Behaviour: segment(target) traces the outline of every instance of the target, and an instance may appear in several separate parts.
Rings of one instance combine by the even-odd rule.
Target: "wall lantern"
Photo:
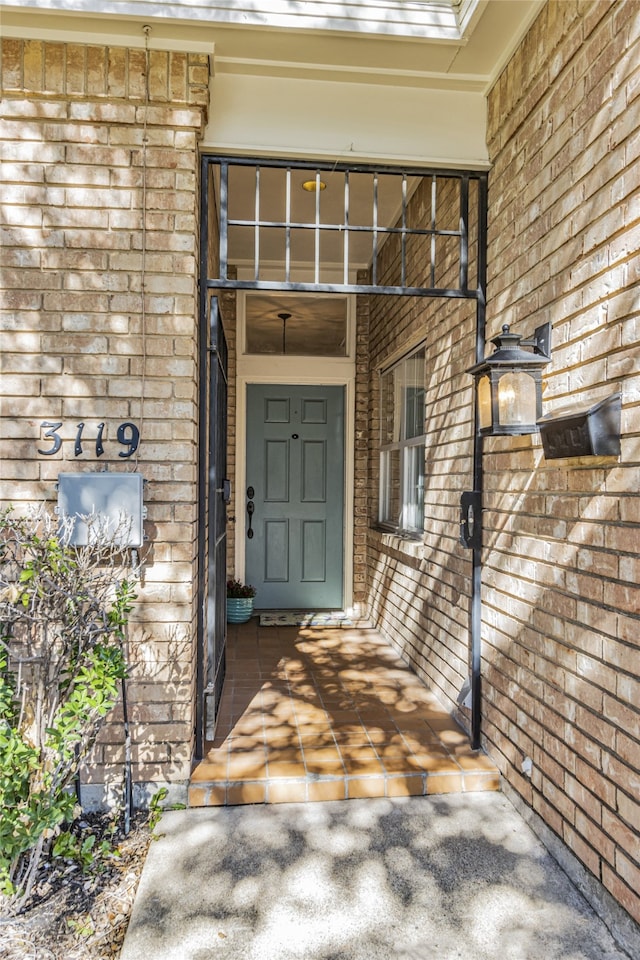
[[[479,427],[480,435],[518,435],[538,432],[537,422],[542,412],[542,368],[551,361],[551,323],[546,323],[536,329],[532,338],[524,339],[519,335],[511,333],[508,324],[503,325],[501,334],[492,339],[495,349],[491,355],[468,369],[476,381]]]

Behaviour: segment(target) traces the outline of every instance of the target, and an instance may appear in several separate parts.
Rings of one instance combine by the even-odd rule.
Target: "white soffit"
[[[0,0],[0,36],[51,42],[119,46],[134,48],[144,48],[147,42],[143,21],[124,18],[105,18],[99,15],[82,17],[75,15],[53,13],[49,10],[40,13],[6,6],[13,0]],[[149,48],[159,50],[171,50],[186,53],[199,53],[211,56],[214,52],[213,35],[194,25],[182,24],[177,26],[169,22],[152,22],[149,37]]]
[[[482,93],[389,86],[373,87],[367,84],[260,77],[218,75],[212,79],[212,116],[203,139],[202,148],[218,153],[290,156],[295,146],[295,155],[351,161],[355,160],[479,169],[489,166],[486,143],[486,102]]]

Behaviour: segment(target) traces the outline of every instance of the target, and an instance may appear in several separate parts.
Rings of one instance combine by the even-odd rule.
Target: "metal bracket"
[[[460,542],[464,547],[472,549],[481,548],[482,544],[482,526],[481,521],[482,499],[480,491],[467,491],[462,493],[460,503]]]
[[[532,347],[536,354],[551,358],[551,349],[552,327],[551,322],[547,322],[537,327],[531,337],[520,341],[520,346],[525,346]]]

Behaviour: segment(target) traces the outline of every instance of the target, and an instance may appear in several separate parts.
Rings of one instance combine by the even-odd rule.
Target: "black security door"
[[[206,397],[202,397],[208,407],[207,414],[202,421],[209,426],[201,431],[202,465],[200,477],[200,514],[207,546],[206,556],[201,556],[201,608],[203,647],[201,671],[197,754],[202,756],[205,742],[213,738],[225,673],[226,627],[226,509],[229,498],[229,482],[226,478],[227,468],[227,346],[216,297],[212,297],[209,304],[208,338],[202,352],[203,366],[208,371]]]

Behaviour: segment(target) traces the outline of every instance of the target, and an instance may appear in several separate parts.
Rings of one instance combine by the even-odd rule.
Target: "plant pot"
[[[235,598],[227,597],[227,622],[232,623],[243,623],[248,621],[253,614],[254,598]]]

